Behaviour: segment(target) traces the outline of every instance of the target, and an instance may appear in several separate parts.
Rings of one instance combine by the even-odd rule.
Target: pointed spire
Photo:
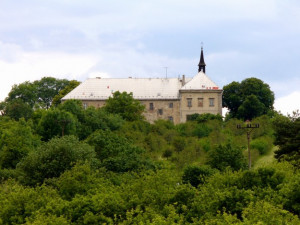
[[[204,61],[203,46],[201,46],[201,51],[200,60],[198,65],[199,69],[198,67],[198,72],[203,71],[205,74],[205,67],[206,65]]]

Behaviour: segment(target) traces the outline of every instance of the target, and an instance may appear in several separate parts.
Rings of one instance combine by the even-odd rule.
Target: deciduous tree
[[[247,78],[240,83],[235,81],[223,87],[224,92],[223,93],[223,107],[228,107],[230,116],[243,119],[251,119],[258,116],[268,113],[273,110],[274,98],[274,93],[270,89],[269,85],[265,83],[261,80],[256,78]]]
[[[42,140],[47,141],[56,136],[73,135],[77,134],[76,133],[76,129],[78,121],[77,120],[72,114],[64,110],[60,110],[56,108],[55,109],[51,109],[47,111],[43,112],[43,114],[39,122],[37,129],[39,134],[42,136]]]
[[[299,114],[295,113],[295,117],[286,117],[282,115],[277,115],[273,120],[273,124],[275,131],[275,144],[279,146],[279,148],[275,153],[275,157],[280,160],[286,160],[291,162],[300,169],[300,119]]]
[[[61,174],[66,170],[70,169],[77,162],[86,160],[90,162],[97,159],[95,157],[95,152],[92,147],[85,143],[80,142],[76,137],[72,136],[65,136],[61,138],[52,138],[49,142],[45,143],[39,148],[35,151],[30,152],[27,157],[25,157],[17,166],[18,171],[19,169],[21,175],[20,178],[23,183],[31,185],[34,185],[38,183],[43,183],[44,179],[49,178],[57,177]]]
[[[228,167],[229,167],[234,170],[238,170],[242,169],[246,167],[246,161],[241,148],[235,147],[231,145],[233,144],[228,143],[225,145],[220,145],[215,148],[209,152],[209,160],[208,164],[212,166],[212,167],[220,170],[224,170]]]
[[[54,96],[52,103],[52,105],[56,106],[60,104],[61,103],[61,99],[74,89],[80,84],[80,82],[75,80],[71,80],[67,86],[66,86],[61,90],[60,90],[58,94]]]
[[[113,97],[108,97],[110,98],[106,101],[106,105],[104,107],[107,112],[115,114],[118,114],[124,118],[125,120],[132,121],[143,119],[143,117],[142,113],[144,112],[145,106],[143,105],[137,100],[133,98],[133,94],[131,93],[121,92],[117,91],[113,93]]]
[[[33,108],[35,107],[40,108],[44,108],[48,109],[51,105],[53,98],[64,88],[69,84],[69,81],[65,79],[58,79],[51,77],[44,77],[40,80],[32,82],[27,81],[18,85],[14,85],[9,93],[7,98],[5,100],[6,103],[9,103],[16,99],[21,99],[24,103],[28,104]]]

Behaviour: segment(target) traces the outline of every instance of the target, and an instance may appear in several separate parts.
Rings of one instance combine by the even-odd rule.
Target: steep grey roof
[[[74,99],[85,100],[105,100],[112,96],[113,92],[118,91],[122,92],[124,91],[128,92],[132,92],[135,99],[179,99],[179,90],[182,86],[181,80],[178,78],[126,78],[122,79],[110,78],[90,78],[85,81],[65,96],[62,100]]]
[[[201,71],[196,75],[179,90],[196,90],[211,89],[216,90],[220,88],[206,75],[206,74]]]

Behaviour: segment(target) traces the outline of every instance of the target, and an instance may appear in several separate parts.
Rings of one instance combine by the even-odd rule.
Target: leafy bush
[[[181,152],[185,147],[186,143],[186,139],[182,137],[178,136],[177,137],[173,139],[172,145],[173,145],[176,152]]]
[[[15,168],[18,162],[23,158],[31,151],[35,149],[40,143],[40,138],[36,135],[34,135],[29,123],[25,122],[25,120],[21,118],[18,122],[16,121],[10,120],[2,118],[0,122],[0,168]]]
[[[209,139],[205,138],[203,138],[199,140],[201,148],[202,149],[206,152],[207,152],[211,149],[211,145]]]
[[[152,168],[153,164],[143,156],[144,149],[134,145],[127,139],[110,131],[106,131],[98,130],[88,137],[87,142],[91,145],[95,147],[96,155],[97,153],[97,158],[101,160],[103,166],[107,169],[111,171],[118,172],[125,172],[139,169],[143,167],[148,167]]]
[[[300,176],[299,172],[298,172],[293,180],[292,180],[288,183],[284,185],[280,191],[280,195],[282,196],[283,204],[284,209],[285,209],[299,216],[300,216],[300,188],[299,190],[300,182]]]
[[[255,139],[251,141],[250,146],[251,149],[257,149],[259,151],[260,155],[263,155],[270,151],[272,148],[273,147],[271,138],[269,137],[262,137]]]
[[[251,189],[255,187],[265,188],[269,187],[273,189],[277,189],[279,185],[283,183],[284,179],[284,175],[282,172],[278,171],[277,172],[275,168],[269,167],[261,167],[256,170],[244,171],[237,184],[239,188]]]
[[[199,138],[205,137],[209,136],[209,135],[211,131],[207,125],[200,123],[202,124],[198,124],[195,128],[192,133],[193,133],[193,135],[198,137]]]
[[[173,151],[170,149],[166,149],[163,153],[162,157],[163,155],[163,157],[168,159],[169,158],[173,155]]]
[[[214,115],[216,114],[206,113],[201,114],[195,113],[196,114],[189,115],[188,118],[189,121],[197,121],[198,123],[202,123],[206,122],[210,120],[218,120],[222,121],[222,116],[220,114]]]
[[[244,224],[265,224],[269,225],[278,224],[300,224],[300,221],[298,217],[287,211],[282,209],[280,206],[275,206],[265,201],[260,201],[256,202],[251,202],[248,207],[245,208],[243,212],[243,218]]]
[[[232,146],[232,144],[228,143],[225,145],[220,145],[216,147],[209,152],[209,159],[208,164],[212,166],[212,167],[221,170],[225,170],[227,166],[234,170],[238,170],[246,168],[246,161],[241,148]]]
[[[189,183],[193,186],[196,187],[201,184],[204,184],[207,177],[208,177],[214,174],[215,171],[211,168],[208,166],[202,165],[204,166],[194,166],[190,165],[192,166],[187,166],[184,170],[184,175],[183,173],[182,179],[183,183]]]
[[[56,108],[55,108],[44,112],[41,119],[40,120],[38,126],[38,134],[42,136],[42,141],[47,141],[56,136],[73,135],[77,134],[76,133],[76,129],[78,122],[75,116],[74,117],[71,113],[64,110],[60,110]]]
[[[44,179],[49,178],[57,177],[61,175],[64,171],[69,169],[77,162],[86,160],[91,162],[95,162],[96,156],[95,152],[92,147],[85,143],[81,143],[76,137],[72,136],[65,136],[61,138],[52,138],[49,142],[45,143],[35,151],[30,152],[17,166],[17,168],[21,175],[20,179],[24,184],[34,185],[39,183],[43,183]]]

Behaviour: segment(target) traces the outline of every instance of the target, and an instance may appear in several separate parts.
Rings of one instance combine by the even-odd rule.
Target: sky
[[[285,114],[300,108],[300,25],[300,1],[294,0],[141,0],[42,0],[0,0],[0,101],[5,99],[14,84],[37,80],[47,76],[63,79],[83,81],[91,77],[108,77],[112,78],[137,77],[177,77],[184,74],[188,77],[196,76],[202,42],[206,66],[206,74],[221,87],[235,81],[239,82],[247,78],[256,77],[267,83],[275,94],[275,109]]]

